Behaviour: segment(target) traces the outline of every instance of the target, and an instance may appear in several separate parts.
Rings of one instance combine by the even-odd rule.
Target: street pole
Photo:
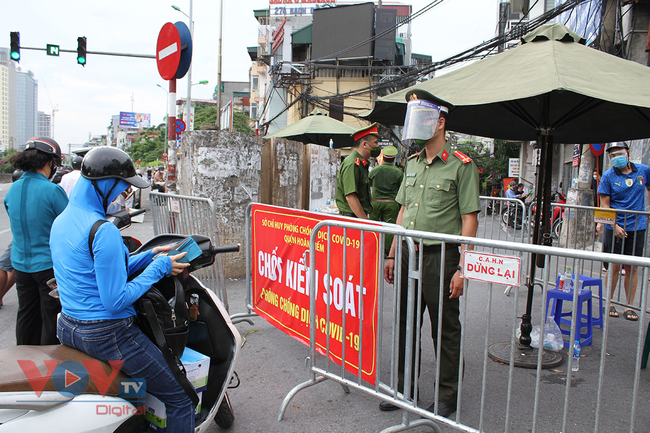
[[[221,103],[222,71],[222,45],[223,23],[223,0],[220,0],[220,13],[219,38],[218,69],[217,92],[217,107],[218,109],[217,114],[216,125],[218,130],[221,130]]]
[[[165,119],[167,123],[165,130],[165,143],[168,143],[169,139],[168,137],[169,129],[169,93],[168,91],[164,89],[164,87],[157,83],[157,87],[161,88],[162,90],[166,92],[167,96],[166,97],[166,119]]]
[[[190,61],[190,65],[187,78],[187,99],[186,106],[185,119],[187,131],[191,131],[193,126],[190,120],[191,114],[191,88],[192,68],[192,64]],[[193,45],[195,39],[193,38],[194,32],[193,9],[193,0],[190,0],[189,5],[190,37]]]
[[[167,128],[168,136],[168,170],[165,185],[166,192],[170,192],[169,189],[175,189],[176,181],[176,113],[176,79],[174,76],[169,82],[168,113],[168,124]]]

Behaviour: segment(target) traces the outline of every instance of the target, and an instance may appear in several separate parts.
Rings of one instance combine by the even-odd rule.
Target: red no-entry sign
[[[157,42],[156,53],[157,64],[158,70],[162,78],[166,80],[170,80],[175,77],[178,68],[181,55],[181,51],[180,36],[178,30],[174,24],[170,23],[166,23],[162,28],[159,34]]]

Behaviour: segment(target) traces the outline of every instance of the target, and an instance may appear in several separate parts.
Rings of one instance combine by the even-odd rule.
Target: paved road
[[[310,432],[376,432],[401,422],[401,412],[381,413],[377,407],[379,400],[355,389],[349,394],[344,393],[340,385],[327,381],[298,393],[291,403],[282,422],[276,420],[282,399],[293,387],[309,378],[304,359],[309,356],[308,348],[257,317],[252,325],[243,322],[236,326],[246,339],[236,369],[241,380],[240,388],[229,391],[236,415],[232,433],[269,432],[297,433]],[[499,285],[491,289],[484,283],[472,282],[464,298],[467,304],[466,345],[466,373],[464,381],[462,422],[489,432],[504,431],[507,394],[508,367],[487,359],[484,368],[485,331],[489,324],[488,344],[509,340],[516,296],[505,297]],[[601,431],[629,431],[629,408],[634,379],[634,352],[639,336],[638,325],[619,318],[610,322],[608,350],[605,356],[605,384],[601,418]],[[568,432],[593,432],[596,390],[600,363],[602,330],[594,329],[594,346],[584,347],[579,371],[572,380]],[[565,392],[566,362],[555,369],[541,372],[537,432],[559,432]],[[512,432],[530,432],[536,380],[535,370],[515,369],[510,426]],[[423,346],[423,369],[420,380],[421,392],[421,406],[428,407],[433,400],[434,357],[432,344],[427,336]],[[0,313],[0,347],[13,346],[16,308],[15,291],[11,291]],[[650,421],[650,370],[641,371],[639,402],[637,410],[637,432],[647,431]],[[231,313],[244,312],[245,279],[230,279],[226,281]],[[146,215],[144,224],[134,224],[124,233],[146,241],[153,233],[150,215]],[[4,210],[0,215],[0,248],[10,241],[7,218]],[[519,298],[516,306],[517,316],[524,311],[525,291],[519,288]],[[538,290],[534,305],[536,321],[543,310]],[[392,296],[389,290],[384,301],[387,309],[392,305]],[[4,198],[8,184],[0,184],[0,198]],[[423,336],[431,335],[427,318]],[[481,403],[481,390],[485,385],[486,399]],[[479,418],[481,404],[485,407],[483,419]],[[432,430],[421,427],[410,431],[421,432]],[[443,425],[442,432],[456,431]],[[222,430],[215,426],[210,431],[214,433]],[[143,196],[143,203],[148,207],[148,200]]]

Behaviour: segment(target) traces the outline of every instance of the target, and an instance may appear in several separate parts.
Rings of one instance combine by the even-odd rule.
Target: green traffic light
[[[11,58],[14,60],[19,60],[20,58],[20,56],[19,52],[11,52]]]
[[[86,62],[86,61],[85,57],[78,57],[77,60],[79,64],[85,64]]]

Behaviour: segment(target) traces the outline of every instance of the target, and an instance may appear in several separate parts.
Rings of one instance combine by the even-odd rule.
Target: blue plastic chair
[[[587,345],[592,345],[593,336],[591,331],[594,324],[592,320],[593,315],[592,306],[592,292],[584,288],[578,296],[579,307],[577,313],[577,320],[575,324],[575,339],[579,341],[581,347]],[[571,320],[572,312],[562,313],[562,306],[564,301],[573,301],[573,288],[570,292],[566,292],[556,289],[550,289],[547,293],[546,315],[549,316],[549,307],[551,308],[550,312],[563,335],[570,335],[570,330],[563,329],[561,324],[573,325]],[[564,347],[573,347],[573,342],[564,341]],[[587,314],[582,313],[584,303],[587,303]],[[559,284],[559,280],[560,276],[558,276],[556,288]],[[581,328],[586,328],[584,334]],[[600,315],[602,321],[602,309]]]

